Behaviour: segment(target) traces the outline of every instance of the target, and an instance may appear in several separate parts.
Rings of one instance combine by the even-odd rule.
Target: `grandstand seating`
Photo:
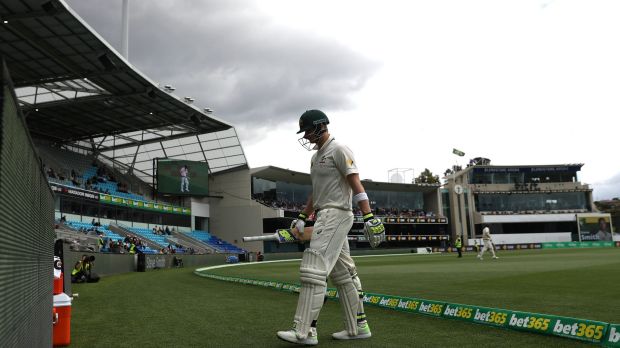
[[[186,252],[185,247],[178,248],[175,246],[176,242],[168,239],[168,236],[162,235],[154,234],[151,229],[146,228],[128,227],[120,225],[125,229],[141,237],[149,240],[159,245],[163,248],[167,248],[169,244],[172,245],[175,253],[182,254]]]
[[[66,225],[78,231],[82,229],[87,230],[95,229],[103,234],[104,238],[108,238],[114,241],[118,241],[123,242],[125,238],[115,233],[109,229],[109,225],[99,226],[95,226],[88,222],[71,221],[67,221]],[[146,246],[139,247],[140,251],[147,254],[155,254],[159,252],[153,249]]]
[[[50,146],[38,146],[37,148],[39,153],[42,158],[44,164],[55,169],[58,172],[62,174],[67,178],[69,178],[71,169],[73,169],[79,173],[84,173],[84,171],[92,165],[92,157],[87,156],[70,151],[58,149]]]
[[[57,173],[62,175],[65,179],[52,178],[48,177],[48,181],[59,184],[71,187],[76,186],[70,179],[71,170],[75,170],[78,173],[77,180],[84,189],[84,183],[89,179],[96,177],[98,168],[93,165],[93,158],[70,151],[58,149],[48,146],[39,146],[39,152],[44,162],[49,168],[53,168]],[[113,181],[106,182],[96,182],[91,186],[96,190],[127,199],[140,200],[146,200],[143,196],[132,193],[118,191],[118,183]]]
[[[121,240],[125,239],[121,236],[108,229],[108,225],[102,226],[95,226],[88,222],[70,221],[72,220],[66,222],[66,225],[74,229],[79,231],[82,229],[87,230],[96,228],[99,232],[103,233],[104,237],[110,238],[115,241]]]
[[[233,253],[235,254],[246,253],[246,250],[245,250],[227,242],[218,238],[218,237],[211,235],[208,231],[195,230],[188,234],[189,236],[202,242],[208,245],[214,249],[218,252],[225,253]]]

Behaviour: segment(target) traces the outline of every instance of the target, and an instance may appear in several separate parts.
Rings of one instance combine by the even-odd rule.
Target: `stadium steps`
[[[82,247],[84,251],[91,249],[96,250],[97,245],[98,241],[98,237],[96,236],[84,234],[84,233],[69,227],[68,225],[58,223],[58,228],[55,228],[56,236],[57,239],[61,239],[68,243]]]
[[[108,228],[123,238],[128,237],[137,237],[141,239],[148,249],[146,249],[154,252],[144,252],[147,253],[158,253],[161,248],[168,245],[162,246],[160,244],[141,235],[132,231],[132,228],[123,225],[115,224],[110,224]]]
[[[152,229],[144,228],[129,227],[120,225],[122,228],[128,231],[128,233],[135,235],[144,241],[149,241],[154,243],[158,246],[156,250],[159,250],[165,248],[170,244],[175,243],[168,240],[168,235],[158,235],[153,233]],[[182,254],[186,252],[184,248],[175,248],[175,253]]]
[[[246,253],[247,251],[235,245],[229,243],[217,237],[212,235],[208,231],[194,230],[189,235],[193,238],[198,240],[202,242],[216,250],[216,252],[223,253],[230,253],[235,254]]]
[[[182,232],[172,231],[172,240],[176,239],[178,244],[182,245],[186,247],[190,247],[194,249],[196,253],[212,253],[216,250],[207,244],[193,238]]]

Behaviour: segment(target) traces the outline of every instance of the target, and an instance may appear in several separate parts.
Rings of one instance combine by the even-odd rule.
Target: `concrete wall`
[[[570,232],[561,232],[557,233],[534,233],[512,234],[492,234],[493,243],[496,245],[509,244],[534,243],[557,242],[568,242],[572,241]],[[470,239],[468,245],[474,245],[474,239]],[[481,239],[477,239],[477,243],[481,246]]]
[[[263,233],[262,220],[269,217],[279,217],[279,211],[265,206],[251,199],[251,177],[249,169],[241,169],[232,172],[214,175],[210,176],[210,195],[215,196],[220,196],[224,198],[210,198],[210,233],[220,238],[250,251],[263,251],[263,242],[243,243],[242,236],[259,235]]]
[[[137,255],[123,254],[94,253],[90,252],[77,252],[69,250],[69,246],[65,244],[64,251],[64,262],[63,266],[65,285],[65,292],[70,295],[72,294],[71,287],[71,272],[76,262],[81,259],[82,255],[95,256],[93,271],[103,278],[111,275],[136,272],[137,260]],[[155,261],[160,268],[171,268],[173,265],[173,259],[175,256],[182,259],[185,268],[197,268],[203,266],[208,266],[224,264],[226,260],[226,254],[186,255],[178,254],[180,255],[146,255],[146,257],[154,260],[147,260],[147,264],[153,264]],[[151,268],[146,271],[153,271]]]

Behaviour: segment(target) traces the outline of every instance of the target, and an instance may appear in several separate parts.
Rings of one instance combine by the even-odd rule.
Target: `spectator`
[[[77,261],[71,273],[71,282],[74,283],[81,283],[86,281],[86,274],[85,274],[83,265],[81,260]]]
[[[95,256],[90,255],[92,256],[83,255],[82,260],[83,269],[85,273],[87,283],[91,283],[98,282],[100,278],[93,270]]]

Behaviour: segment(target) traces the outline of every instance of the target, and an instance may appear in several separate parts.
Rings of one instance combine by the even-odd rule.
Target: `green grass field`
[[[275,331],[290,328],[297,300],[297,294],[203,278],[193,274],[194,269],[172,269],[105,277],[97,284],[75,284],[72,291],[79,293],[72,306],[72,347],[148,346],[153,347],[286,347],[290,345],[275,338]],[[453,255],[414,255],[370,257],[358,257],[356,261],[365,291],[370,292],[591,319],[615,323],[620,323],[620,249],[565,249],[555,250],[501,252],[499,260],[478,261],[472,253],[459,260]],[[450,346],[473,347],[566,347],[589,345],[572,340],[495,328],[458,321],[392,311],[372,306],[365,307],[374,336],[368,340],[353,342],[336,342],[329,335],[342,329],[339,303],[329,300],[322,310],[319,325],[319,346],[350,347],[445,347]],[[210,273],[258,279],[278,280],[297,283],[299,260],[290,262],[254,264],[214,270]]]

